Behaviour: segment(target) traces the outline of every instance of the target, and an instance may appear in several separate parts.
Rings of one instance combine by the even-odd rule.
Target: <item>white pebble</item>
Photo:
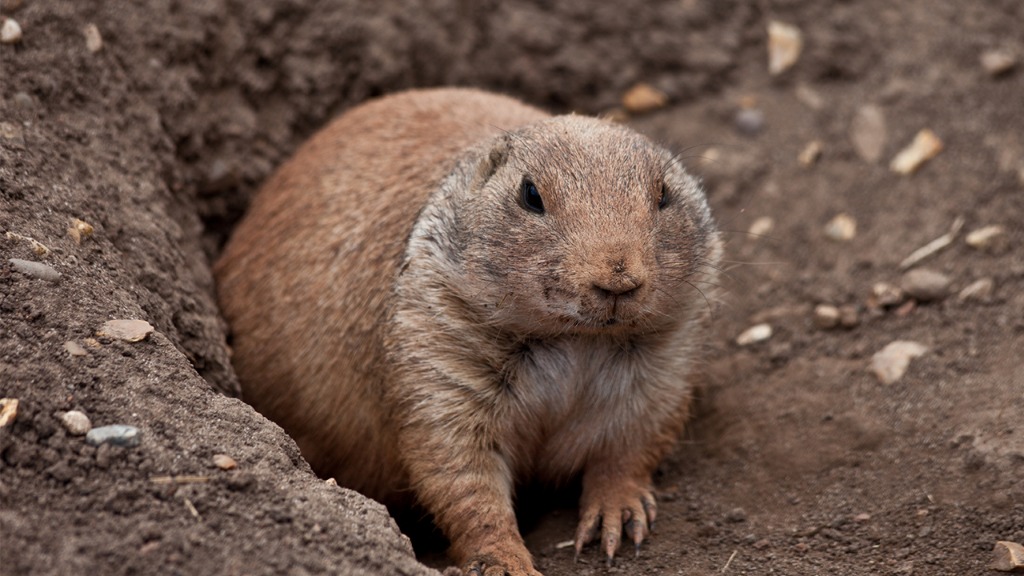
[[[736,339],[736,343],[741,346],[745,346],[768,340],[773,335],[773,329],[768,323],[761,323],[753,326],[742,332]]]
[[[107,443],[115,446],[128,447],[133,447],[138,445],[141,441],[140,432],[137,428],[126,425],[115,424],[91,429],[86,436],[86,442],[93,446],[97,446]]]
[[[885,117],[882,109],[875,105],[867,104],[858,109],[851,123],[850,130],[850,140],[857,154],[867,162],[874,164],[882,157],[887,139],[887,130]]]
[[[87,434],[91,428],[91,423],[87,415],[80,411],[74,410],[63,413],[60,418],[62,424],[69,433],[74,436],[79,436]]]
[[[824,233],[829,239],[840,242],[848,241],[854,238],[856,234],[856,220],[851,216],[845,213],[841,213],[830,220],[825,226]]]
[[[748,233],[753,236],[764,236],[770,233],[774,227],[774,222],[772,218],[766,216],[764,217],[759,217],[753,222],[748,230]]]
[[[840,322],[841,314],[839,308],[831,305],[821,304],[814,308],[814,322],[817,327],[823,329],[829,329],[837,327]]]
[[[47,281],[54,282],[60,280],[61,274],[51,267],[42,263],[12,258],[9,261],[15,270],[25,275]]]
[[[905,293],[919,301],[934,301],[943,299],[948,295],[951,282],[949,277],[939,272],[924,268],[909,270],[901,279],[901,288]]]
[[[911,341],[894,341],[873,355],[870,366],[871,370],[882,384],[892,384],[899,380],[906,372],[912,359],[919,357],[927,352],[928,348],[919,343]]]
[[[996,225],[990,225],[975,230],[971,232],[966,236],[965,241],[970,247],[987,252],[998,254],[1006,251],[1009,246],[1009,241],[1006,231],[1002,226]]]
[[[0,28],[0,43],[9,44],[13,44],[21,41],[22,37],[22,30],[18,22],[11,18],[7,18]]]
[[[985,302],[990,299],[994,288],[994,282],[992,278],[982,278],[977,280],[961,290],[958,296],[958,300],[962,302]]]
[[[943,148],[943,142],[932,130],[922,129],[915,137],[911,144],[898,153],[890,163],[890,170],[903,175],[908,175],[913,173],[928,160],[936,156]]]
[[[103,46],[103,42],[102,37],[98,28],[94,23],[88,23],[83,30],[87,49],[91,53],[95,53],[101,50]]]
[[[769,73],[774,76],[780,74],[793,66],[799,58],[803,47],[801,30],[795,26],[777,21],[770,21],[768,25],[768,39]]]
[[[146,320],[112,320],[105,322],[101,328],[97,333],[97,336],[103,336],[123,340],[129,342],[138,342],[143,340],[155,330]]]

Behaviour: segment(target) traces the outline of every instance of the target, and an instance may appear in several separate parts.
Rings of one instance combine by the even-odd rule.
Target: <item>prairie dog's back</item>
[[[548,116],[509,98],[469,89],[443,89],[406,92],[361,106],[335,120],[303,146],[262,188],[242,222],[238,225],[215,268],[222,311],[232,328],[235,365],[247,401],[289,431],[318,472],[337,475],[340,482],[380,498],[402,481],[394,450],[393,431],[383,424],[387,408],[378,401],[384,377],[382,337],[388,299],[410,230],[421,207],[462,151],[488,138]],[[361,473],[347,481],[340,463],[353,458],[363,463]],[[360,454],[318,453],[313,446],[349,446]],[[342,374],[351,376],[339,390],[337,382]],[[367,478],[365,470],[379,471]]]

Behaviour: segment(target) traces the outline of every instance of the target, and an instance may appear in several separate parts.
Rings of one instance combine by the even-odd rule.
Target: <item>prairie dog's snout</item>
[[[247,400],[290,432],[315,470],[393,506],[406,505],[410,496],[429,511],[452,543],[451,556],[467,570],[492,568],[516,576],[538,574],[518,532],[512,501],[515,485],[529,480],[558,484],[581,475],[583,486],[576,549],[599,536],[604,555],[613,556],[624,533],[639,546],[656,514],[651,474],[683,429],[691,393],[686,378],[708,308],[704,295],[713,284],[722,247],[700,186],[666,150],[628,128],[581,116],[552,117],[508,98],[472,90],[444,89],[407,92],[374,101],[347,112],[306,143],[265,185],[216,264],[219,300],[234,333],[235,363]]]

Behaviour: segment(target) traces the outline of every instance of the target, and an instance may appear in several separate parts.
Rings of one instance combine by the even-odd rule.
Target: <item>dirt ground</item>
[[[649,82],[669,96],[668,107],[631,119],[629,124],[678,150],[703,179],[728,243],[729,272],[700,371],[698,411],[683,441],[655,476],[660,500],[658,526],[637,559],[627,554],[609,571],[593,547],[574,565],[570,547],[576,515],[572,494],[530,494],[521,524],[544,574],[984,575],[996,540],[1024,542],[1024,80],[1024,5],[1017,0],[985,2],[631,1],[584,7],[568,2],[266,2],[149,0],[137,2],[2,0],[0,14],[20,24],[21,41],[0,46],[0,398],[19,399],[15,421],[0,429],[0,574],[429,574],[382,506],[316,478],[284,432],[238,400],[208,265],[261,180],[318,126],[343,109],[372,96],[413,86],[470,84],[504,91],[555,111],[606,112],[637,82]],[[951,244],[917,265],[948,276],[948,296],[881,306],[871,292],[875,283],[901,284],[903,258],[949,231],[959,217],[964,225]],[[93,447],[64,428],[60,416],[69,409],[86,412],[94,425],[127,424],[142,430],[138,447]],[[770,19],[800,27],[804,49],[793,68],[774,78],[767,73],[766,31]],[[898,381],[885,385],[868,369],[873,355],[895,340],[915,341],[928,348]],[[888,162],[923,129],[935,131],[944,149],[912,175],[895,174]],[[96,334],[106,320],[130,318],[148,320],[156,332],[136,344]],[[812,309],[821,303],[855,309],[856,327],[817,328]],[[987,225],[1004,226],[1003,246],[978,250],[964,242],[967,233]],[[9,258],[43,262],[62,276],[55,282],[16,270]],[[839,213],[857,221],[853,238],[833,242],[825,227]],[[417,536],[419,558],[441,569],[443,543]],[[735,337],[761,321],[774,328],[769,340],[741,347]],[[989,51],[1005,51],[1017,65],[996,76],[980,60]],[[983,278],[991,280],[991,293],[961,299],[959,291]],[[806,166],[797,157],[813,141],[821,141],[821,158]],[[68,232],[76,217],[95,229],[77,242]],[[212,463],[215,454],[231,455],[238,467],[225,471]],[[93,52],[84,29],[94,23],[103,45]]]

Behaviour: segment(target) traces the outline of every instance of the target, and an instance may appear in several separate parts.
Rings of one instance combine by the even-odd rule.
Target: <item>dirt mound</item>
[[[729,233],[729,295],[713,326],[698,415],[685,441],[658,473],[662,516],[638,559],[623,558],[615,570],[629,573],[982,574],[996,540],[1024,541],[1024,314],[1024,47],[1018,34],[1024,6],[1013,0],[973,5],[845,3],[635,2],[595,7],[529,2],[236,2],[53,2],[3,0],[1,16],[19,22],[22,39],[0,47],[0,395],[19,400],[15,422],[0,429],[0,540],[5,574],[126,573],[428,573],[381,506],[314,477],[287,435],[238,400],[208,265],[259,182],[315,128],[352,103],[409,86],[475,85],[509,92],[554,110],[599,113],[617,106],[620,95],[641,79],[669,95],[669,108],[634,120],[636,128],[677,147],[707,183],[718,218]],[[593,550],[576,565],[561,543],[574,533],[575,508],[539,499],[540,516],[527,521],[527,542],[547,575],[604,573]],[[901,284],[903,258],[948,231],[959,217],[965,223],[951,244],[920,264],[948,277],[948,296],[929,302],[909,298],[885,307],[871,294],[875,283]],[[772,18],[796,25],[803,32],[803,52],[793,69],[775,78],[766,73],[766,28]],[[142,431],[137,447],[92,446],[61,423],[67,410],[82,410],[96,426],[125,423]],[[914,340],[928,348],[895,383],[883,384],[868,369],[874,354],[894,340]],[[910,177],[891,172],[887,163],[925,127],[940,136],[944,149]],[[140,343],[97,334],[107,319],[146,319],[156,330]],[[858,316],[857,326],[825,330],[814,323],[817,304],[846,306]],[[852,239],[829,241],[825,224],[842,212],[857,221]],[[733,342],[738,333],[760,321],[773,326],[769,340],[743,348]],[[989,224],[1006,231],[987,249],[969,247],[964,235]],[[981,57],[991,52],[1017,63],[1001,73],[986,70]],[[820,159],[805,164],[797,159],[813,140],[821,143]],[[420,553],[440,568],[437,544],[426,540]],[[9,259],[44,263],[52,270],[35,271]],[[213,460],[222,453],[238,465],[224,470]]]

